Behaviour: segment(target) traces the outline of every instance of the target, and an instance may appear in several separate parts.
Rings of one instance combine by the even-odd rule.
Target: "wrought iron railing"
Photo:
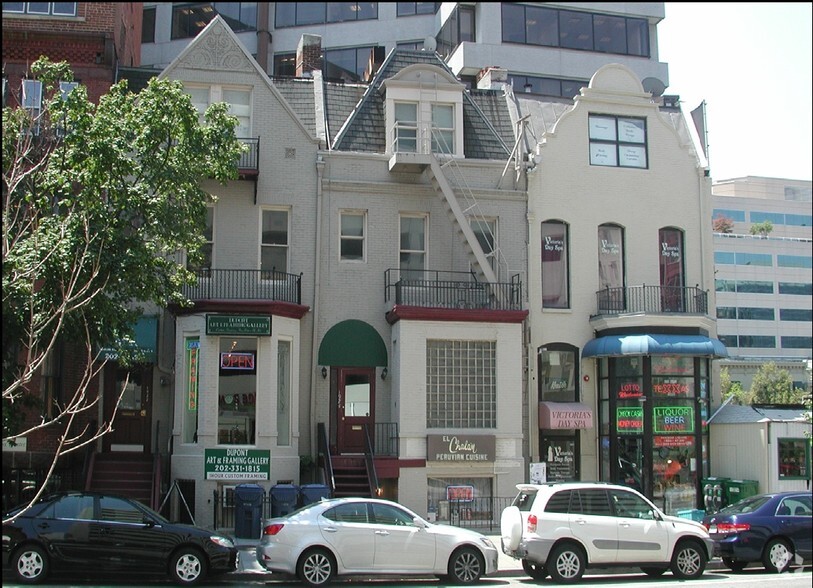
[[[197,284],[184,286],[183,293],[189,300],[268,300],[289,302],[297,304],[301,304],[301,282],[302,274],[294,274],[272,270],[216,269],[202,268],[195,271],[197,278]]]
[[[238,170],[245,172],[245,171],[258,172],[259,166],[259,137],[253,137],[249,138],[237,138],[242,143],[248,146],[248,150],[247,150],[241,154],[238,164]]]
[[[512,277],[510,282],[498,283],[480,282],[473,272],[462,272],[431,270],[403,270],[392,268],[385,271],[385,302],[392,302],[397,305],[457,309],[522,310],[522,285],[519,274]]]
[[[399,434],[397,422],[376,422],[374,426],[372,441],[373,441],[373,455],[381,457],[398,457],[398,452]]]
[[[635,313],[667,313],[708,314],[708,292],[701,289],[697,286],[693,287],[640,286],[609,288],[596,292],[597,304],[597,315],[613,315]]]

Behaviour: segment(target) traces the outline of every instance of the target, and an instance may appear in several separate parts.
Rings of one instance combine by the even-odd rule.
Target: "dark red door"
[[[373,435],[375,395],[375,370],[371,368],[339,368],[337,384],[337,448],[339,453],[364,453],[366,449],[365,433],[364,424],[368,425],[371,439]]]
[[[112,430],[103,437],[104,451],[118,450],[150,453],[152,379],[152,366],[138,366],[128,369],[111,362],[105,366],[105,418],[108,423],[113,416],[113,411],[118,405],[112,425]]]

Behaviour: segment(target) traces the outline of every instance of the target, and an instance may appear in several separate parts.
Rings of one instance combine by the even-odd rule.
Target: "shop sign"
[[[669,435],[667,436],[654,436],[654,446],[659,448],[662,447],[670,448],[687,447],[693,446],[694,442],[694,437],[690,435]]]
[[[255,369],[255,357],[254,353],[248,352],[226,352],[220,354],[220,369],[225,370],[252,371]]]
[[[186,353],[187,357],[186,366],[187,394],[187,410],[192,411],[197,411],[199,373],[199,364],[200,342],[198,337],[186,339]]]
[[[205,449],[205,480],[269,480],[270,474],[270,451],[239,448],[229,449]]]
[[[271,316],[224,315],[213,315],[211,314],[206,316],[206,335],[248,335],[271,336]]]
[[[465,434],[459,435],[448,434],[444,435],[427,435],[427,461],[468,463],[475,462],[495,462],[496,437],[488,435],[469,435]]]
[[[474,498],[474,487],[467,485],[456,485],[454,486],[447,486],[446,491],[448,501],[467,502],[471,502]]]
[[[618,407],[616,410],[616,416],[617,420],[616,427],[618,433],[639,433],[643,432],[643,407]]]
[[[621,399],[638,398],[643,397],[643,392],[640,383],[636,382],[627,382],[620,385],[617,392],[617,398]]]
[[[694,433],[694,411],[692,406],[654,407],[654,433]]]

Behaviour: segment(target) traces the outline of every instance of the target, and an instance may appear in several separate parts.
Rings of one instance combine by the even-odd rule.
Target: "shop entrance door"
[[[150,453],[152,380],[152,365],[138,366],[128,369],[111,362],[105,366],[104,403],[105,420],[109,423],[118,404],[111,431],[103,436],[103,451],[128,451]]]
[[[340,454],[353,453],[364,453],[366,448],[364,425],[368,426],[372,440],[374,427],[375,385],[375,368],[338,368],[337,389],[337,449]]]

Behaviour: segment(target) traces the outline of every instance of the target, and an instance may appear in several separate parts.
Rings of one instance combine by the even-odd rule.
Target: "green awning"
[[[157,358],[158,323],[159,316],[141,316],[134,326],[134,331],[135,347],[139,353],[139,359],[145,363],[156,363]],[[99,359],[105,359],[113,361],[118,360],[118,355],[117,350],[109,347],[105,347],[100,350]]]
[[[318,364],[325,366],[365,367],[388,366],[387,350],[383,340],[376,330],[364,321],[350,319],[336,324],[326,333],[319,347]]]

